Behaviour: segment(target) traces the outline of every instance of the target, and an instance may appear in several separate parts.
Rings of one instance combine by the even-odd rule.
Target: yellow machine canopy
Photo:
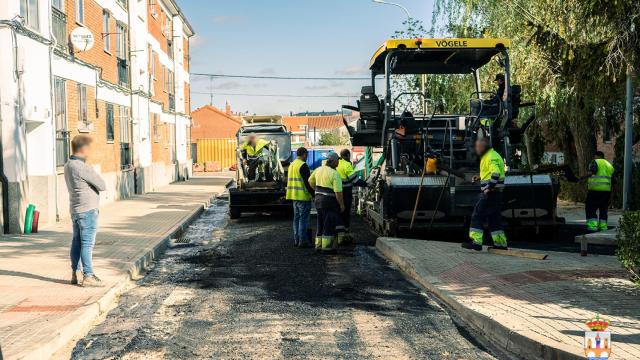
[[[461,38],[423,39],[395,39],[385,41],[373,56],[370,62],[370,70],[375,74],[385,74],[385,60],[388,53],[395,50],[404,50],[397,53],[397,60],[393,63],[392,74],[458,74],[469,73],[481,67],[490,61],[493,56],[510,47],[510,39]]]

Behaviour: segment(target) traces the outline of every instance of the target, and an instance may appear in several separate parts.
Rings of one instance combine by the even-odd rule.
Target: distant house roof
[[[229,112],[223,111],[213,106],[207,105],[194,110],[191,114],[193,121],[191,136],[193,140],[219,138],[235,138],[236,134],[240,127],[241,123],[240,119]]]
[[[343,126],[342,117],[341,115],[332,115],[328,116],[287,116],[283,117],[283,122],[292,133],[301,132],[305,132],[305,125],[308,129],[325,130],[330,130],[339,128]]]

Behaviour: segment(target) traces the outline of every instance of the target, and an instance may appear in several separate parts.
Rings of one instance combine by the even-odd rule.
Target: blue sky
[[[377,47],[396,30],[401,29],[406,16],[400,8],[375,4],[368,0],[177,0],[196,32],[191,51],[191,71],[195,73],[212,73],[317,77],[366,77],[368,61]],[[286,81],[216,78],[213,82],[214,93],[282,94],[315,95],[358,94],[360,87],[366,82],[350,81]],[[225,101],[229,101],[234,111],[263,114],[311,111],[335,111],[349,99],[339,98],[299,98],[214,95],[213,105],[224,108]],[[414,18],[420,19],[429,27],[432,11],[432,0],[397,0],[408,8]],[[192,92],[209,92],[210,84],[208,79],[192,76]],[[195,108],[209,103],[209,95],[192,93],[192,103]]]

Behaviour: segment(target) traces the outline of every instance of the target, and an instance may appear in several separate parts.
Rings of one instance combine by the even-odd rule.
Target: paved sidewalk
[[[627,280],[627,274],[622,270],[616,258],[611,256],[596,256],[582,257],[573,253],[550,252],[547,261],[533,260],[465,250],[455,243],[389,238],[379,238],[376,246],[381,253],[413,278],[438,296],[466,321],[505,348],[527,359],[584,359],[583,344],[585,321],[598,314],[611,320],[612,346],[612,359],[640,359],[640,290]]]
[[[85,288],[69,285],[70,271],[69,259],[70,227],[69,221],[58,223],[29,236],[1,236],[0,241],[0,343],[5,359],[43,359],[48,357],[76,336],[87,330],[97,316],[111,304],[125,287],[130,277],[135,275],[163,251],[171,237],[180,232],[183,227],[199,214],[215,193],[222,193],[229,179],[198,177],[188,181],[169,185],[156,192],[109,204],[100,209],[100,225],[94,255],[94,269],[107,285],[103,288]]]
[[[586,227],[585,210],[583,203],[577,203],[564,200],[558,200],[557,216],[565,218],[567,224]],[[618,209],[609,209],[609,226],[613,227],[617,227],[623,212]]]

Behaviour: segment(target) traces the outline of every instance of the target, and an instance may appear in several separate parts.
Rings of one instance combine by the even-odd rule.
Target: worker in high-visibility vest
[[[250,180],[258,180],[256,177],[256,171],[259,164],[258,158],[259,158],[261,154],[263,149],[271,143],[264,139],[258,138],[254,135],[249,135],[244,143],[240,147],[241,153],[243,160],[243,164],[248,167],[247,173]]]
[[[339,163],[336,169],[342,180],[343,195],[345,207],[345,211],[341,213],[341,223],[336,227],[338,245],[346,245],[351,241],[351,237],[349,233],[351,212],[353,200],[353,187],[356,186],[366,187],[367,183],[363,180],[357,177],[351,163],[351,152],[347,149],[343,149],[340,153]]]
[[[332,152],[327,156],[326,163],[312,172],[308,182],[315,191],[315,206],[317,210],[317,231],[315,244],[316,250],[320,250],[324,252],[331,252],[335,251],[337,244],[336,237],[336,227],[340,221],[340,213],[345,211],[343,195],[342,181],[336,169],[339,162],[339,158],[337,154]]]
[[[507,250],[507,239],[504,231],[502,227],[502,222],[501,213],[505,173],[505,164],[503,158],[491,146],[487,137],[476,140],[475,147],[476,154],[481,158],[480,163],[480,175],[481,193],[473,211],[471,221],[469,232],[469,237],[472,242],[463,243],[462,247],[478,251],[482,250],[484,227],[485,220],[487,222],[490,230],[493,243],[493,248]]]
[[[614,166],[604,158],[604,153],[600,151],[596,151],[594,160],[589,165],[588,191],[585,203],[587,226],[588,231],[603,231],[608,229],[608,208],[611,195],[612,182],[612,178],[614,171]]]
[[[292,200],[294,213],[293,224],[294,246],[306,248],[313,246],[307,232],[314,190],[309,183],[310,170],[306,162],[308,152],[306,148],[301,147],[296,150],[296,159],[289,165],[288,172],[288,179],[286,193],[286,200]]]

